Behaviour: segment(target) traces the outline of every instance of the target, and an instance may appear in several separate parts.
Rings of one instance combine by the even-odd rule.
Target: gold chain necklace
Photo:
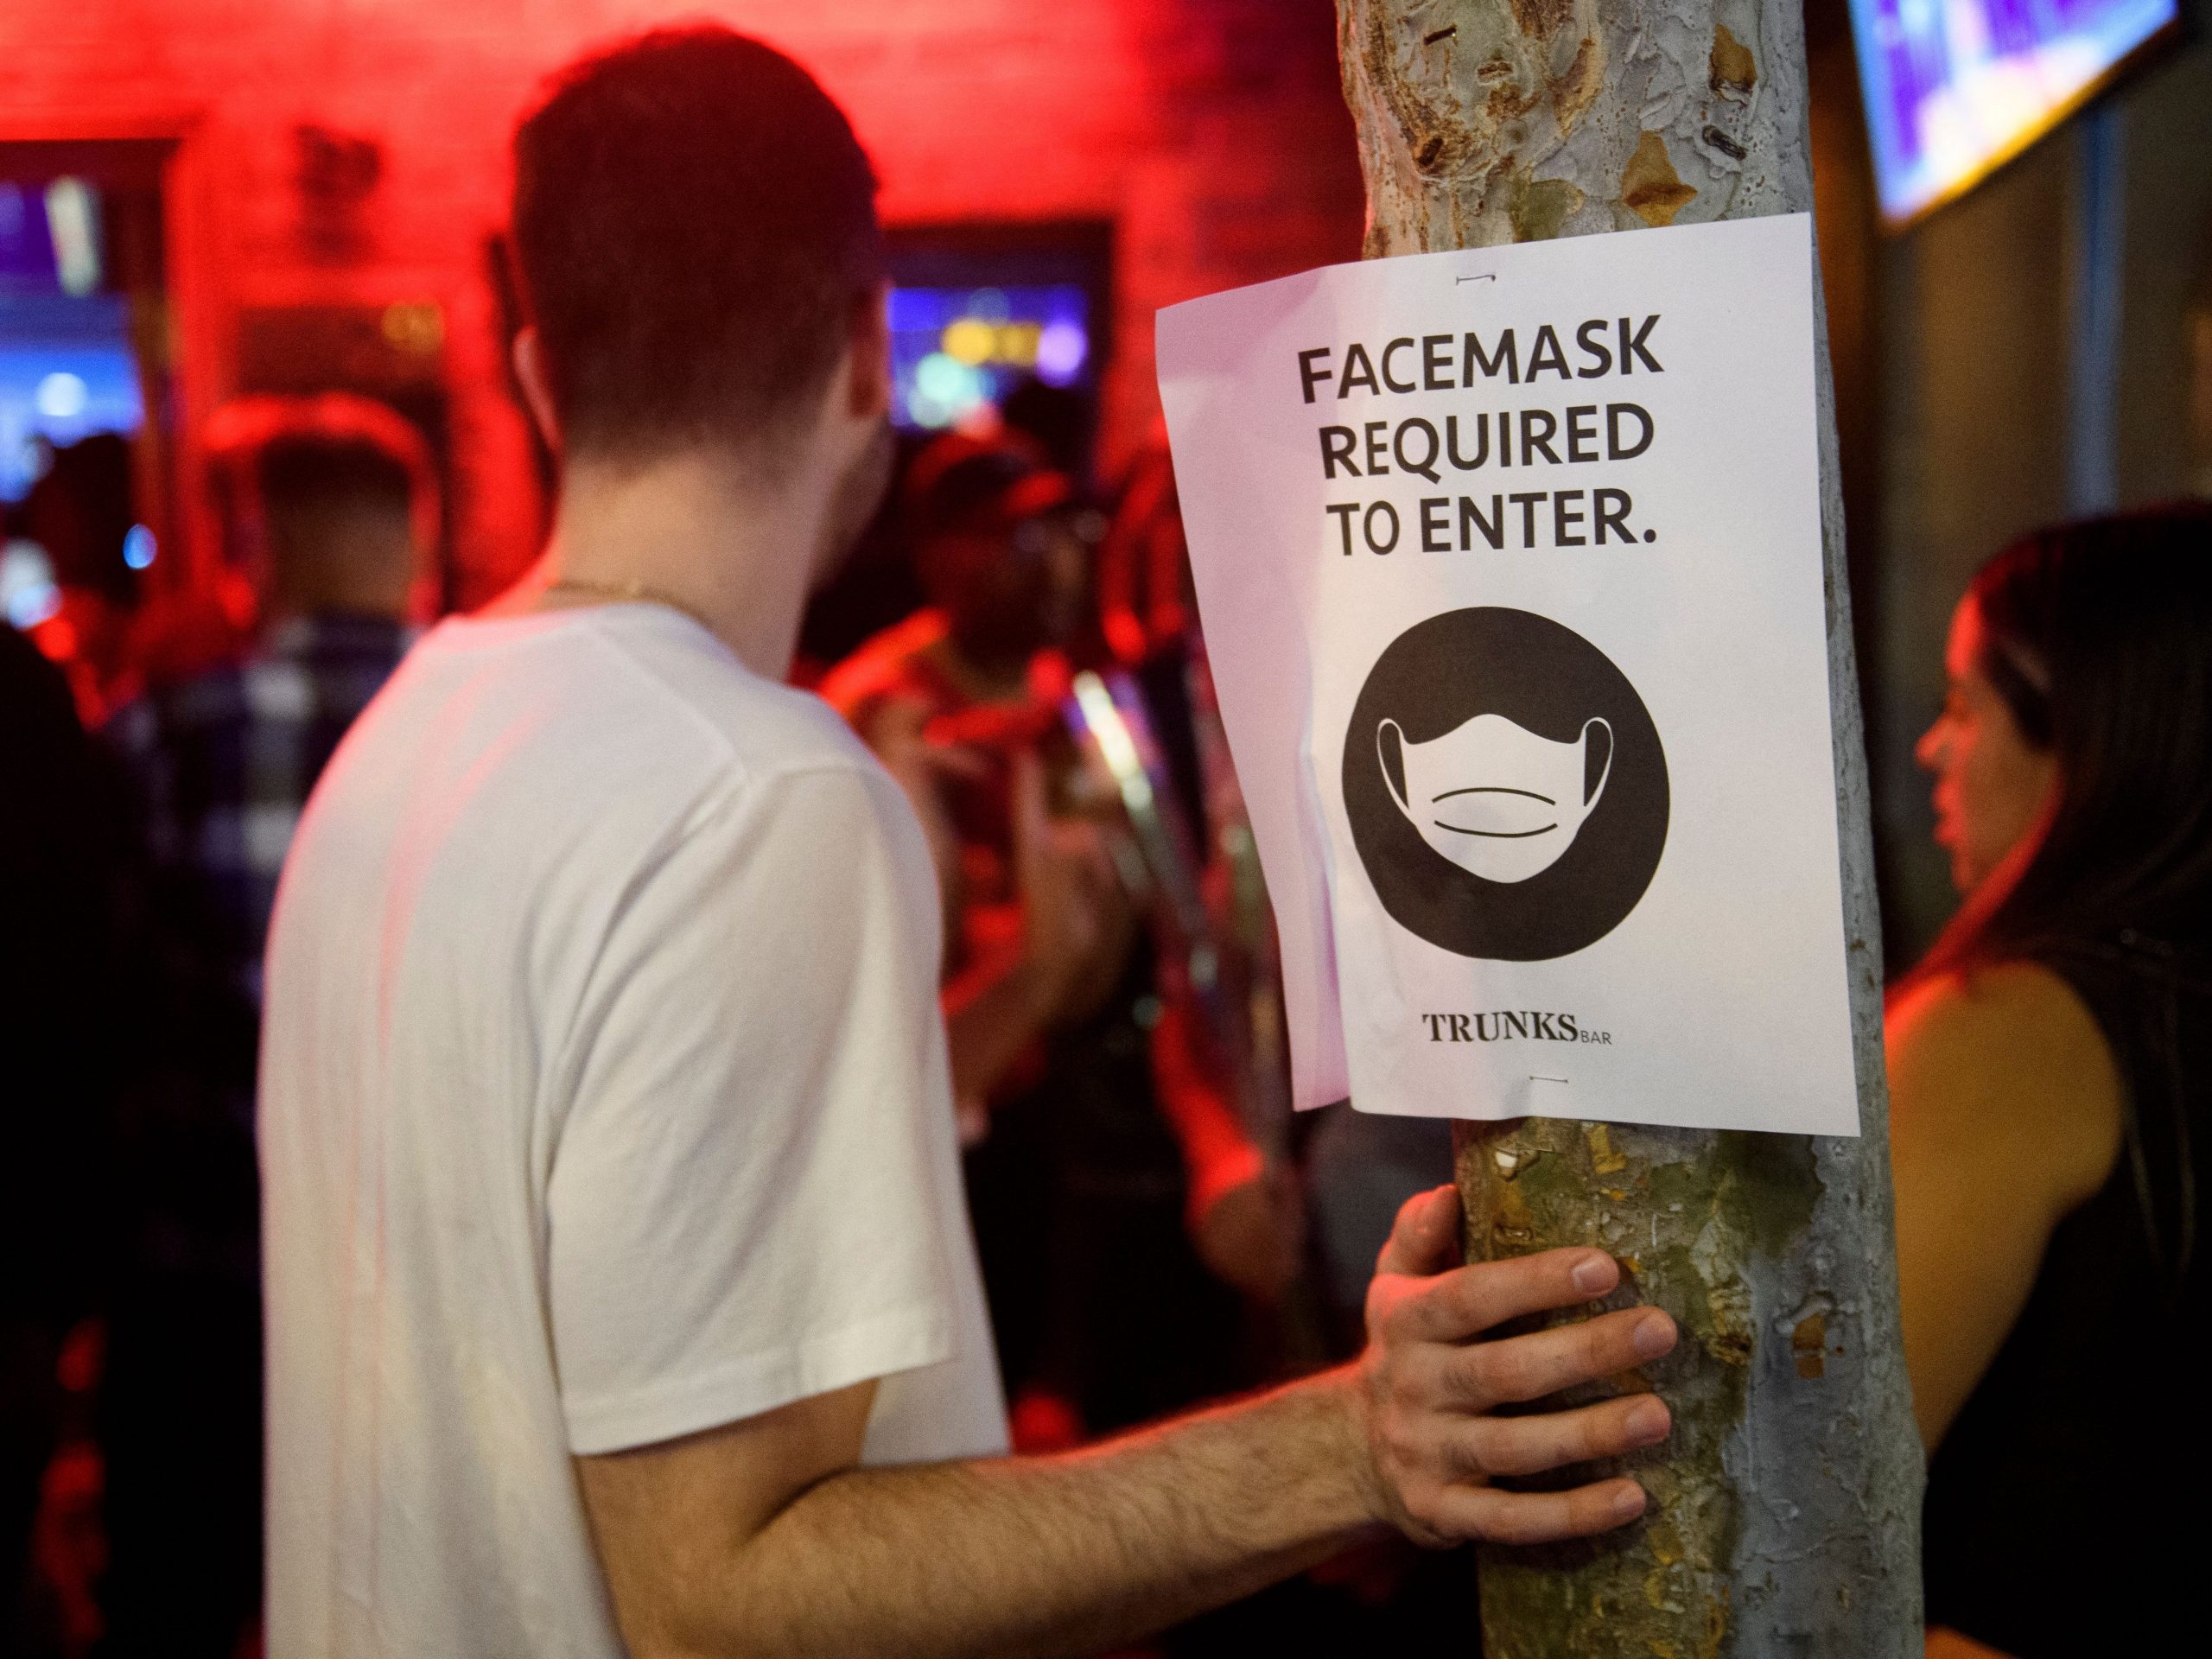
[[[664,590],[639,581],[614,582],[564,576],[551,582],[545,590],[548,594],[565,591],[619,602],[656,604],[673,610],[694,620],[711,633],[715,632],[713,625],[698,609]]]

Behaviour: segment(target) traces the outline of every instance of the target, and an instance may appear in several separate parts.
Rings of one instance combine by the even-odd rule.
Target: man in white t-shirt
[[[261,1100],[269,1349],[269,1648],[273,1656],[931,1655],[1098,1650],[1266,1584],[1389,1523],[1423,1541],[1559,1538],[1603,1530],[1641,1511],[1643,1492],[1623,1478],[1538,1495],[1489,1484],[1656,1442],[1669,1418],[1649,1395],[1533,1415],[1494,1411],[1649,1361],[1675,1340],[1662,1313],[1630,1308],[1537,1334],[1474,1343],[1499,1321],[1604,1296],[1618,1270],[1590,1249],[1449,1270],[1458,1212],[1446,1188],[1409,1203],[1377,1269],[1366,1355],[1343,1370],[1065,1458],[1011,1459],[963,1204],[937,987],[940,918],[927,849],[899,790],[823,704],[781,685],[804,598],[880,490],[888,355],[872,175],[843,117],[797,65],[724,29],[651,35],[570,70],[519,130],[513,248],[532,327],[516,342],[520,380],[564,461],[555,532],[537,580],[481,617],[445,623],[421,643],[339,750],[294,841],[270,943]]]

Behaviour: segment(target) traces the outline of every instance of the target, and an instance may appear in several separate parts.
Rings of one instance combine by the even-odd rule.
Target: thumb
[[[1461,1205],[1456,1186],[1444,1185],[1414,1195],[1402,1205],[1376,1263],[1376,1274],[1432,1275],[1460,1266],[1462,1252],[1460,1236]]]

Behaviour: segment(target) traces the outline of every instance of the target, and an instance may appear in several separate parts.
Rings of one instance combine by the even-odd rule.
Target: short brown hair
[[[230,401],[214,413],[201,430],[201,445],[219,503],[250,538],[270,533],[276,518],[296,518],[303,512],[378,507],[408,516],[413,539],[427,554],[441,539],[442,494],[433,455],[419,429],[388,404],[352,393],[333,391],[302,397],[252,394]]]
[[[854,306],[882,278],[883,254],[871,167],[843,113],[803,67],[768,46],[716,25],[658,30],[583,60],[563,73],[516,132],[512,246],[524,307],[539,334],[556,416],[569,448],[626,456],[706,442],[742,442],[766,433],[818,387],[842,349]]]

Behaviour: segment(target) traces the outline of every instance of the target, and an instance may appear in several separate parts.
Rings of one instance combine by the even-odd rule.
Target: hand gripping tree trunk
[[[1647,1128],[1536,1119],[1460,1128],[1457,1165],[1473,1257],[1590,1243],[1624,1260],[1630,1295],[1668,1307],[1685,1330],[1678,1352],[1650,1372],[1676,1414],[1672,1443],[1630,1464],[1655,1498],[1646,1519],[1624,1533],[1572,1548],[1481,1552],[1484,1648],[1492,1659],[1814,1656],[1825,1659],[1901,1659],[1921,1649],[1917,1529],[1921,1468],[1897,1320],[1866,773],[1849,618],[1829,367],[1823,339],[1818,359],[1823,531],[1835,775],[1862,1137],[1855,1140]],[[1338,0],[1343,79],[1357,125],[1370,200],[1369,257],[1811,208],[1802,14],[1790,0]]]

